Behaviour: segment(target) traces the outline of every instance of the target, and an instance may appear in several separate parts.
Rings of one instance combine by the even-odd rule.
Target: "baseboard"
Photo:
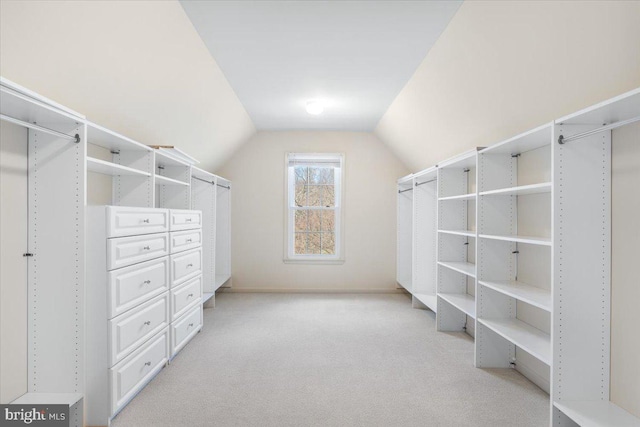
[[[549,378],[544,377],[534,369],[521,360],[517,360],[515,369],[528,379],[539,387],[547,393],[550,394],[550,382]]]
[[[356,289],[306,288],[241,288],[236,286],[231,288],[219,288],[218,292],[221,293],[324,293],[347,294],[351,293],[354,294],[401,294],[406,293],[402,290],[394,289]]]

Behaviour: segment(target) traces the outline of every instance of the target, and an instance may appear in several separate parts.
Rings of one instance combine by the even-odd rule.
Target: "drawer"
[[[121,360],[135,349],[141,344],[169,324],[169,300],[168,293],[165,293],[157,297],[137,307],[137,308],[108,321],[109,325],[110,361],[109,366],[112,366]]]
[[[107,240],[107,269],[110,270],[123,267],[161,257],[169,254],[169,237],[168,233],[162,233],[158,234],[116,238]]]
[[[125,312],[130,309],[169,289],[170,285],[169,269],[170,263],[169,256],[160,258],[108,272],[108,281],[109,285],[108,290],[108,318],[110,319]]]
[[[196,249],[176,254],[171,256],[171,268],[172,288],[184,282],[201,274],[202,270],[201,264],[202,262],[202,251],[200,247]]]
[[[107,220],[107,238],[164,232],[169,231],[169,211],[166,209],[142,208],[129,207],[107,206],[107,210],[106,214]]]
[[[191,229],[201,228],[202,224],[202,215],[201,211],[197,210],[176,210],[172,209],[170,212],[170,231],[177,231]]]
[[[202,323],[202,306],[198,305],[182,317],[177,321],[171,324],[171,357],[175,356],[197,333],[201,329]]]
[[[125,406],[166,364],[168,360],[170,339],[169,334],[169,329],[166,328],[143,345],[137,350],[117,365],[110,369],[111,411],[112,416]]]
[[[202,275],[195,278],[180,286],[171,290],[171,320],[174,321],[194,306],[202,303]]]
[[[196,248],[201,246],[202,242],[202,232],[201,228],[196,230],[190,230],[170,233],[170,252],[174,253],[187,250]]]

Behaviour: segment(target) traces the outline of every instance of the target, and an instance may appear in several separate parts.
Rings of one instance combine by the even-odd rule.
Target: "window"
[[[328,262],[341,260],[341,208],[342,202],[341,198],[343,155],[336,154],[288,153],[286,161],[287,167],[287,235],[286,261]]]

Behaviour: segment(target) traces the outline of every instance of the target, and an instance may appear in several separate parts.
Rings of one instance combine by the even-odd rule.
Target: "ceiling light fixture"
[[[313,115],[317,115],[321,114],[324,110],[324,107],[321,102],[320,102],[316,100],[311,100],[306,102],[306,110],[309,114]]]

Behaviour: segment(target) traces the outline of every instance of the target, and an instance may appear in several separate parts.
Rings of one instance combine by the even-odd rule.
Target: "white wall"
[[[293,131],[289,132],[260,132],[238,151],[218,173],[232,180],[232,242],[233,290],[282,290],[383,291],[395,289],[396,213],[396,178],[408,172],[392,153],[371,133],[348,132]],[[345,225],[345,263],[340,265],[283,264],[285,199],[285,167],[284,158],[286,152],[341,152],[345,154]]]
[[[27,392],[27,259],[21,255],[27,251],[27,132],[26,128],[0,121],[0,290],[0,403],[7,403]]]
[[[423,169],[451,156],[477,146],[486,146],[541,124],[640,86],[640,2],[587,1],[467,1],[462,6],[405,87],[392,104],[377,126],[376,134],[414,171]]]
[[[177,1],[1,1],[0,6],[0,75],[86,115],[89,119],[146,144],[177,146],[200,160],[204,169],[215,170],[245,141],[255,132],[252,122],[224,76]]]

